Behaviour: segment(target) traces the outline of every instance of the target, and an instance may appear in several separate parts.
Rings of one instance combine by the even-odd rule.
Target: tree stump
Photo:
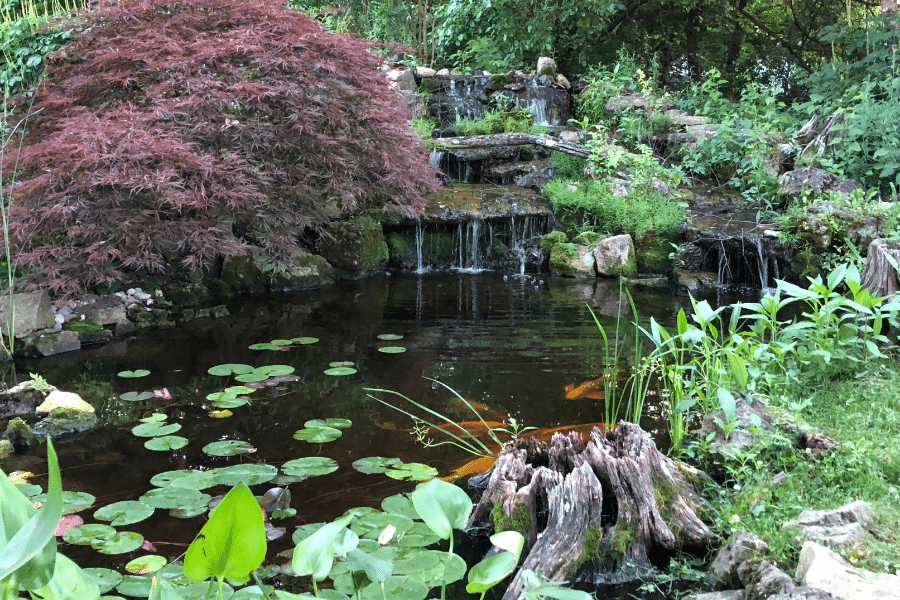
[[[640,426],[623,422],[606,435],[595,427],[587,443],[575,432],[554,435],[549,445],[531,439],[501,452],[485,490],[470,519],[469,526],[498,531],[515,528],[526,537],[522,569],[530,569],[553,581],[573,580],[591,584],[633,580],[645,574],[651,567],[650,557],[659,550],[672,551],[677,547],[699,548],[708,546],[716,538],[700,516],[706,515],[706,505],[698,495],[694,484],[709,482],[706,474],[662,455]],[[521,599],[520,569],[506,591],[504,600]]]
[[[900,274],[891,261],[900,266],[900,239],[876,239],[869,244],[866,261],[860,282],[875,297],[893,296],[900,288]]]

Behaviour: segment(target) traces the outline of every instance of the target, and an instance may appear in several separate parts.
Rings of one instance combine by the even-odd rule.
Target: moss
[[[209,291],[214,301],[220,302],[224,300],[228,300],[234,297],[235,293],[231,286],[223,280],[217,278],[215,279],[207,280],[204,284]]]
[[[572,263],[577,257],[576,245],[573,243],[560,243],[555,245],[551,248],[550,263],[551,271],[560,272],[570,272]]]
[[[583,245],[588,246],[595,246],[599,240],[601,236],[597,233],[592,231],[585,231],[576,236],[573,240],[574,243]]]
[[[233,289],[251,288],[265,283],[266,277],[256,263],[254,258],[248,254],[243,256],[231,257],[225,261],[221,278],[223,282]]]
[[[491,516],[495,532],[498,533],[504,531],[516,531],[524,535],[528,532],[532,524],[532,520],[528,510],[524,505],[520,504],[516,505],[511,515],[507,515],[501,504],[496,501],[491,512]]]
[[[2,437],[11,442],[14,447],[26,447],[35,444],[37,440],[30,426],[20,417],[16,417],[9,421]]]
[[[497,241],[493,247],[493,251],[494,255],[500,258],[505,257],[509,251],[509,248],[504,243]]]
[[[436,264],[443,264],[449,262],[454,257],[454,236],[450,233],[446,231],[436,231],[434,232],[426,232],[423,237],[423,260]]]
[[[92,321],[86,320],[71,319],[62,326],[64,330],[74,331],[78,333],[101,334],[105,334],[106,330],[100,325]]]
[[[568,238],[564,231],[555,231],[545,235],[541,239],[540,246],[543,251],[549,253],[555,245],[568,242]]]
[[[502,87],[508,85],[511,81],[509,74],[505,73],[498,73],[492,75],[492,80],[496,87]]]
[[[211,299],[211,294],[208,288],[199,282],[166,291],[165,296],[173,305],[183,307],[192,307],[208,303]]]

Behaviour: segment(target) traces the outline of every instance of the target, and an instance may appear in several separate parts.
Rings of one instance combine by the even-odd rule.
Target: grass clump
[[[469,136],[518,132],[532,132],[535,125],[534,117],[530,112],[524,109],[509,111],[486,111],[483,116],[476,119],[457,119],[454,128],[458,136]]]

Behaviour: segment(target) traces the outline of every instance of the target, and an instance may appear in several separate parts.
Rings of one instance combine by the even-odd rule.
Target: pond
[[[277,522],[288,534],[270,545],[270,557],[291,546],[290,535],[296,526],[331,520],[353,507],[375,506],[392,494],[411,490],[416,483],[356,471],[353,462],[368,457],[386,457],[430,465],[446,477],[474,457],[453,446],[424,447],[415,437],[411,418],[370,398],[364,388],[391,389],[460,423],[478,420],[450,388],[471,403],[485,421],[510,422],[542,429],[603,422],[604,400],[596,382],[603,372],[604,343],[587,307],[593,308],[612,340],[619,308],[625,307],[622,334],[632,336],[623,355],[633,355],[633,330],[627,300],[620,299],[618,282],[447,273],[421,276],[397,275],[341,282],[329,287],[290,295],[256,296],[232,302],[227,317],[192,321],[174,329],[147,330],[92,350],[19,363],[19,371],[38,373],[62,390],[76,391],[95,406],[104,425],[89,434],[58,444],[64,489],[93,494],[98,506],[138,498],[152,488],[151,478],[166,471],[257,464],[281,465],[301,457],[327,457],[337,462],[337,471],[289,484],[297,515]],[[291,378],[248,394],[249,404],[232,408],[229,418],[211,418],[209,395],[235,384],[234,378],[210,375],[207,370],[221,364],[286,365],[295,368]],[[150,519],[124,528],[144,535],[150,550],[172,559],[181,554],[203,525],[204,518],[177,519],[158,509]],[[690,307],[690,299],[667,288],[630,288],[641,317],[671,324],[679,307]],[[182,425],[177,434],[190,440],[184,448],[158,452],[145,449],[146,438],[131,433],[141,417],[164,413],[168,422]],[[352,421],[336,440],[319,444],[294,438],[309,420],[331,418]],[[63,546],[63,551],[83,566],[121,566],[142,552],[105,557],[85,546]],[[3,469],[46,472],[44,446],[4,460]],[[202,450],[209,443],[226,440],[245,441],[257,451],[233,456],[211,456]],[[652,405],[646,408],[643,427],[664,447],[668,443],[660,408]],[[132,402],[119,399],[122,393],[167,389],[172,400],[154,399]],[[314,337],[278,350],[251,350],[253,344]],[[357,371],[344,377],[324,374],[340,361]],[[151,374],[137,379],[119,377],[117,372],[146,368]],[[405,410],[416,410],[396,395],[376,394]],[[265,483],[252,487],[257,496],[275,484]],[[220,485],[203,491],[214,496],[228,489]],[[95,522],[92,509],[80,513],[87,523]],[[730,296],[709,299],[718,303],[737,300]],[[394,346],[405,351],[382,352]]]

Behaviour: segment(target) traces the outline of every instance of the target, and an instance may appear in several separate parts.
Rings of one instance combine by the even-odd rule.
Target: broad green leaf
[[[154,513],[155,508],[138,501],[121,501],[103,507],[94,512],[94,518],[101,521],[109,521],[111,526],[124,526],[142,521],[150,517]]]
[[[272,480],[278,474],[278,469],[272,465],[262,464],[241,464],[219,469],[218,473],[214,477],[217,482],[226,485],[235,486],[239,484],[254,485]]]
[[[181,425],[177,423],[167,424],[163,422],[155,421],[140,424],[132,428],[132,432],[135,436],[142,437],[153,437],[169,435],[181,430]]]
[[[125,401],[129,401],[131,402],[147,400],[155,397],[154,396],[153,392],[141,392],[129,391],[131,392],[126,392],[120,395],[119,398]]]
[[[148,440],[144,443],[144,447],[153,451],[163,451],[176,450],[184,447],[189,443],[188,439],[181,436],[167,435],[164,436],[154,437]]]
[[[413,528],[414,522],[411,518],[400,515],[381,512],[376,510],[357,517],[349,524],[350,529],[362,538],[373,539],[377,539],[387,526],[392,526],[395,528],[395,536],[400,537]]]
[[[398,346],[388,346],[379,348],[378,349],[379,352],[389,354],[397,354],[406,352],[406,348]]]
[[[472,501],[464,491],[457,486],[439,479],[433,479],[427,482],[419,484],[411,495],[414,506],[422,520],[438,535],[443,539],[448,539],[452,534],[453,529],[465,529],[473,505]]]
[[[353,468],[362,473],[367,474],[377,474],[384,473],[390,468],[403,466],[403,462],[397,458],[375,457],[368,457],[356,460],[352,464]]]
[[[139,369],[135,370],[127,370],[119,372],[117,376],[124,378],[137,378],[144,377],[150,374],[150,371],[145,369]]]
[[[324,427],[309,427],[299,430],[294,434],[294,438],[311,443],[326,443],[335,440],[341,436],[342,432],[338,429],[326,426]]]
[[[45,587],[38,589],[30,590],[33,597],[45,600],[97,600],[100,596],[99,586],[94,579],[68,558],[61,554],[56,554],[53,576]]]
[[[286,475],[298,477],[306,477],[324,475],[338,470],[338,463],[332,459],[325,457],[305,457],[286,462],[282,467],[282,470]]]
[[[308,420],[304,425],[306,427],[330,427],[338,429],[344,429],[348,428],[353,424],[350,420],[342,418],[329,418],[325,420],[319,419]]]
[[[729,391],[720,387],[717,390],[717,397],[719,404],[725,415],[727,423],[733,423],[736,417],[736,402],[733,394]]]
[[[314,581],[322,581],[327,577],[334,562],[333,543],[346,527],[353,517],[345,516],[323,526],[308,537],[299,542],[294,551],[292,561],[292,568],[297,576],[311,576]]]
[[[337,367],[333,367],[326,370],[324,374],[331,376],[346,376],[354,374],[358,371],[355,368],[347,366],[341,366]]]
[[[239,454],[256,453],[256,448],[246,441],[236,440],[223,440],[208,444],[201,449],[204,453],[215,456],[231,456]]]
[[[351,570],[358,571],[364,571],[371,580],[378,582],[385,582],[393,573],[393,563],[377,558],[358,549],[359,548],[355,548],[347,553],[347,562]]]
[[[123,575],[114,570],[106,568],[87,568],[82,570],[99,586],[99,593],[103,594],[114,588],[123,581]]]
[[[392,468],[387,469],[385,472],[386,475],[394,479],[403,480],[407,479],[415,481],[425,481],[437,477],[438,473],[437,469],[421,463],[403,463],[402,465]]]
[[[472,567],[468,575],[469,583],[466,587],[466,592],[482,594],[499,583],[515,570],[524,545],[524,537],[518,531],[504,531],[491,536],[491,543],[505,551],[483,560]]]
[[[229,376],[233,374],[238,375],[252,372],[254,368],[245,364],[223,364],[221,365],[215,366],[208,369],[208,374],[216,376]]]
[[[165,557],[157,555],[146,555],[134,559],[128,562],[125,566],[125,570],[132,574],[139,575],[145,575],[150,573],[154,573],[166,565],[168,561]]]
[[[261,565],[266,553],[266,535],[262,510],[249,488],[243,482],[232,489],[220,503],[187,551],[184,561],[185,576],[199,583],[212,577],[223,578],[242,583],[247,581],[251,572]]]
[[[411,500],[406,494],[397,494],[384,499],[381,503],[382,510],[386,513],[402,515],[411,519],[419,519],[418,514],[415,509]]]

